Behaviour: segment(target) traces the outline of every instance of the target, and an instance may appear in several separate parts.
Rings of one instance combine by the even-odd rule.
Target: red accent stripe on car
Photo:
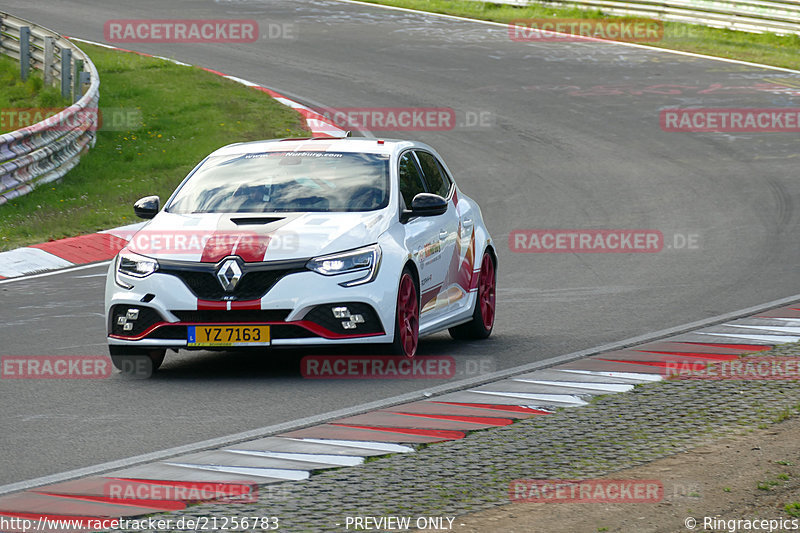
[[[233,250],[238,240],[235,236],[217,233],[213,235],[206,241],[201,257],[200,261],[214,263],[218,262],[224,258],[233,254]]]
[[[228,301],[215,301],[198,299],[197,306],[197,310],[228,310]]]
[[[231,310],[261,310],[261,300],[259,299],[256,300],[231,301]]]
[[[172,325],[178,325],[162,321],[154,324],[149,327],[142,332],[138,335],[134,336],[128,336],[112,334],[109,334],[108,337],[111,338],[123,340],[139,340],[146,337],[150,334],[156,329],[163,326]]]
[[[424,307],[427,303],[435,299],[441,291],[442,283],[435,286],[422,292],[420,299],[420,308]]]
[[[271,239],[268,235],[248,234],[242,234],[232,249],[232,255],[236,255],[240,257],[246,262],[257,262],[264,261],[267,249]]]
[[[287,322],[283,324],[300,326],[318,335],[328,339],[351,339],[369,337],[384,335],[384,332],[364,334],[342,334],[330,331],[322,326],[313,322],[304,320]]]

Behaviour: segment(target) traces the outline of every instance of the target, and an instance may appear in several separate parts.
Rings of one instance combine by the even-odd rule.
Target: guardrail
[[[45,85],[60,84],[62,95],[76,103],[37,123],[0,136],[0,204],[31,191],[37,186],[60,178],[78,164],[81,155],[94,145],[98,119],[99,77],[95,67],[87,55],[71,42],[55,32],[0,11],[0,53],[20,61],[21,75],[26,80],[30,67],[42,71]],[[85,83],[89,84],[88,90],[83,93]],[[18,113],[25,110],[4,110]]]
[[[737,30],[755,33],[800,34],[800,0],[661,0],[631,0],[627,1],[607,0],[491,0],[491,2],[521,6],[537,4],[562,7],[576,7],[582,9],[599,10],[608,15],[641,17]]]

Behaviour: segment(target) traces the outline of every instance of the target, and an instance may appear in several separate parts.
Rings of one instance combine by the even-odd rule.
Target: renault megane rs
[[[491,334],[495,317],[496,251],[477,204],[458,189],[447,166],[432,148],[419,142],[365,138],[313,138],[262,141],[234,144],[215,151],[195,167],[161,208],[158,196],[141,198],[134,206],[137,215],[150,221],[135,234],[109,267],[105,303],[110,353],[114,364],[126,373],[145,365],[149,372],[160,367],[167,349],[232,349],[253,347],[382,343],[391,353],[414,357],[419,337],[447,329],[454,338],[486,338]]]

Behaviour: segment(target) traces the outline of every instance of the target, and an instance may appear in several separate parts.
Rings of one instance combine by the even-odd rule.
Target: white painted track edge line
[[[106,266],[110,264],[110,259],[105,261],[101,261],[60,269],[39,273],[13,277],[12,278],[0,279],[0,285],[1,285],[13,282],[29,280],[38,278],[51,276],[59,274],[68,273],[101,266]]]
[[[697,58],[755,67],[784,72],[800,73],[800,70],[793,69],[728,58],[653,46],[636,43],[600,39],[588,37],[581,37],[587,41],[602,42],[623,46],[663,52]],[[355,0],[334,0],[339,2],[385,9],[400,11],[456,20],[507,28],[509,24],[466,17],[393,6]],[[581,38],[580,36],[555,32],[551,33]]]

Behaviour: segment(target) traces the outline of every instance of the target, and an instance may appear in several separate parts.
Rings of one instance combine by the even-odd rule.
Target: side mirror
[[[160,206],[160,200],[159,196],[148,196],[138,200],[134,204],[134,211],[137,216],[144,219],[151,219],[155,217],[159,210]]]
[[[428,193],[419,193],[413,198],[410,210],[404,210],[401,214],[401,223],[407,222],[410,218],[415,217],[437,216],[443,214],[447,211],[448,205],[447,200],[439,195]]]

